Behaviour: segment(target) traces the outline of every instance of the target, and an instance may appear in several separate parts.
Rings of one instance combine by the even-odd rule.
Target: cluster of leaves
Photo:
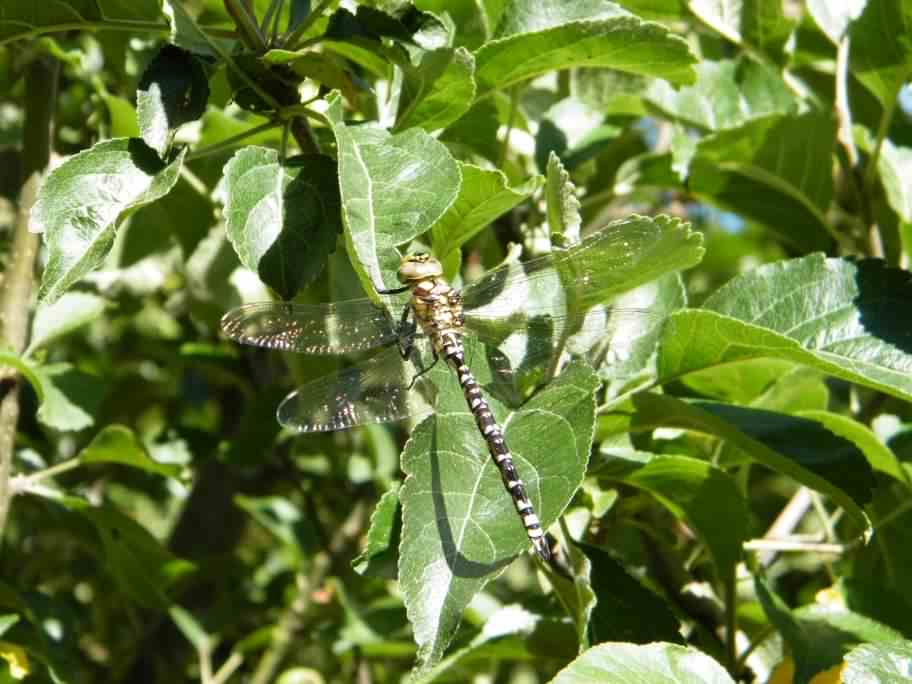
[[[54,96],[54,148],[71,155],[47,176],[30,213],[30,230],[43,233],[42,276],[35,298],[16,299],[25,251],[4,247],[3,311],[34,309],[27,346],[4,326],[2,404],[21,403],[14,450],[0,454],[3,554],[0,564],[0,651],[14,678],[30,672],[35,681],[313,681],[461,681],[477,674],[558,682],[906,681],[912,664],[912,544],[908,543],[912,362],[912,185],[912,119],[901,98],[912,68],[912,5],[892,0],[775,2],[552,0],[365,2],[249,1],[4,0],[0,8],[0,86],[13,95],[0,123],[8,168],[31,168],[29,125]],[[373,425],[347,432],[293,437],[275,423],[275,406],[294,385],[350,363],[345,359],[250,353],[219,338],[218,321],[227,308],[270,296],[310,303],[369,296],[394,286],[400,252],[431,250],[457,282],[517,257],[512,241],[529,254],[563,254],[549,289],[500,293],[521,313],[558,294],[570,310],[608,315],[577,358],[516,407],[490,399],[542,521],[558,538],[563,571],[532,562],[527,540],[454,379],[435,368],[437,412],[415,426]],[[47,59],[63,65],[59,85],[29,83],[29,65]],[[15,212],[0,212],[3,234],[19,238]],[[581,236],[619,216],[594,244]],[[528,347],[537,332],[516,332]]]

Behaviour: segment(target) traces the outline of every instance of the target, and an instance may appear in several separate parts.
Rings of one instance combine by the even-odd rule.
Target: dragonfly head
[[[398,272],[398,280],[404,284],[412,284],[430,278],[442,277],[443,271],[442,266],[438,260],[425,253],[405,255],[401,260]]]

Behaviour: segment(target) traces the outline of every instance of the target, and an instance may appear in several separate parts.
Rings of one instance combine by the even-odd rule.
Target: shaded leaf
[[[649,492],[674,515],[685,520],[705,543],[714,562],[720,580],[732,586],[735,579],[735,568],[740,558],[742,545],[748,538],[749,526],[749,514],[747,504],[733,478],[723,471],[704,461],[682,456],[656,456],[624,477],[624,481]],[[725,525],[718,524],[721,519],[725,519]],[[640,404],[635,397],[635,403],[640,409]]]
[[[150,609],[165,610],[171,604],[166,592],[175,580],[192,569],[191,564],[175,557],[168,551],[144,528],[125,515],[112,508],[97,508],[75,498],[67,498],[64,502],[68,508],[86,518],[94,527],[102,543],[106,569],[115,580],[117,587],[134,602]]]
[[[326,156],[312,155],[297,158],[294,166],[279,164],[277,151],[262,147],[248,146],[237,152],[224,168],[227,199],[225,210],[227,226],[226,233],[243,265],[258,274],[261,280],[275,290],[285,299],[291,299],[300,289],[318,276],[331,252],[335,250],[337,236],[341,231],[338,185],[333,161]]]
[[[892,109],[900,89],[912,75],[912,46],[908,39],[912,26],[912,8],[908,3],[891,0],[868,0],[861,15],[849,25],[849,38],[852,46],[849,65],[852,72],[865,87],[876,96],[885,109]]]
[[[209,95],[208,81],[201,65],[190,53],[172,45],[165,45],[146,68],[137,88],[137,115],[143,140],[161,156],[165,155],[175,130],[184,124],[197,119],[203,114]]]
[[[816,423],[770,412],[709,403],[691,404],[666,396],[650,393],[640,393],[633,398],[637,411],[634,423],[640,427],[647,425],[677,427],[715,435],[725,440],[759,462],[829,496],[866,528],[869,524],[860,504],[870,500],[873,478],[868,464],[851,443],[825,431]],[[818,439],[829,435],[829,446],[835,443],[844,447],[834,455],[828,450],[818,450],[812,443],[804,443],[802,433],[798,433],[799,442],[795,443],[795,430],[805,428]]]
[[[785,16],[781,2],[771,2],[767,0],[690,0],[689,7],[700,19],[734,43],[747,47],[753,47],[764,52],[777,62],[783,62],[783,48],[793,29],[794,21]]]
[[[118,463],[141,469],[151,473],[169,477],[177,477],[182,469],[178,466],[160,463],[152,459],[145,447],[130,429],[121,425],[109,425],[104,427],[78,455],[78,459],[83,463]]]
[[[781,241],[801,251],[827,249],[832,241],[826,216],[833,194],[832,174],[814,172],[830,165],[835,141],[835,122],[827,114],[809,113],[796,116],[772,115],[751,120],[742,125],[702,138],[697,144],[688,180],[689,188],[710,203],[762,223],[777,234]]]
[[[597,603],[592,613],[590,625],[591,641],[595,644],[612,641],[619,641],[644,644],[656,641],[682,642],[679,622],[663,599],[626,571],[624,567],[606,551],[591,545],[581,545],[580,549],[592,562],[591,583],[597,599]]]
[[[55,302],[42,304],[38,308],[33,319],[29,347],[25,355],[31,354],[36,350],[51,343],[94,320],[103,314],[107,306],[107,301],[97,295],[81,292],[68,292]]]
[[[161,30],[163,26],[160,4],[155,0],[138,0],[127,2],[116,0],[68,0],[64,2],[35,2],[31,0],[4,0],[0,9],[0,43],[48,32],[71,30],[80,26],[85,30],[94,30],[102,21],[115,28],[120,22],[136,31],[137,24],[146,24],[150,31]]]
[[[352,567],[359,574],[395,578],[396,557],[401,533],[401,511],[399,497],[400,483],[396,482],[384,493],[371,516],[365,549],[352,561]]]
[[[41,367],[38,371],[44,396],[36,416],[42,424],[60,431],[77,431],[93,425],[106,389],[105,383],[97,376],[82,372],[69,364],[61,363]]]

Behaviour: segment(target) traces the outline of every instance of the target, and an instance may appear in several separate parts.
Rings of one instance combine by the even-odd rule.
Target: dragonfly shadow
[[[436,522],[445,558],[450,569],[454,576],[464,578],[482,578],[498,571],[512,562],[516,554],[488,563],[480,562],[467,558],[457,546],[448,515],[441,475],[438,451],[438,431],[435,424],[432,432],[430,454],[431,478],[431,489]]]

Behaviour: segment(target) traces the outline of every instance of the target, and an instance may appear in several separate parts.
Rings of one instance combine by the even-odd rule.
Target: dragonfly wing
[[[653,271],[643,267],[643,260],[656,258],[647,248],[661,237],[661,232],[654,224],[641,222],[625,222],[608,225],[591,234],[581,242],[565,250],[556,250],[546,255],[521,263],[506,263],[491,271],[463,290],[465,310],[470,311],[476,309],[492,311],[491,315],[505,317],[522,310],[533,314],[551,311],[572,302],[581,309],[596,305],[646,282],[641,274]]]
[[[277,418],[282,425],[299,432],[322,432],[346,429],[365,424],[389,422],[412,416],[421,416],[431,411],[435,388],[427,377],[421,377],[412,383],[420,371],[412,361],[402,359],[398,345],[394,346],[356,365],[307,383],[288,395],[278,407]]]
[[[466,326],[476,338],[488,347],[488,360],[492,369],[491,390],[507,401],[521,401],[529,389],[549,379],[550,374],[556,372],[567,355],[585,356],[595,367],[611,365],[620,367],[630,356],[639,340],[654,332],[665,318],[664,313],[656,310],[615,306],[592,307],[581,319],[558,315],[542,315],[530,317],[506,332],[499,322],[476,314],[466,315]]]
[[[311,354],[339,354],[365,350],[388,344],[399,337],[396,320],[386,308],[377,305],[368,298],[321,305],[303,305],[286,302],[265,302],[243,305],[228,312],[222,318],[221,327],[228,337],[240,343],[267,348]]]

